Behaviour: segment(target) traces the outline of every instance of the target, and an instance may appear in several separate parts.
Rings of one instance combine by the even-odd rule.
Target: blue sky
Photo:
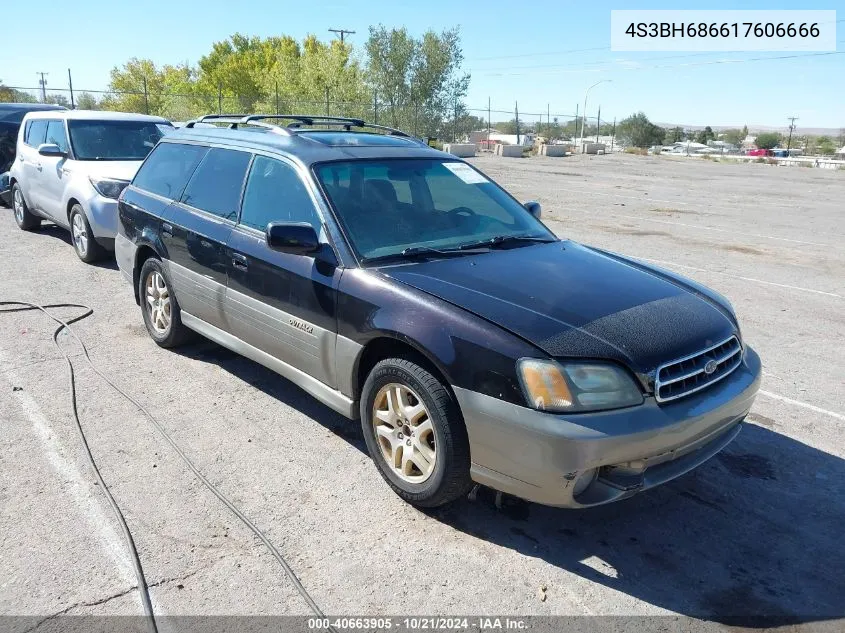
[[[591,117],[601,104],[603,121],[642,110],[654,121],[698,125],[786,125],[786,116],[799,116],[798,127],[845,127],[845,54],[714,64],[718,60],[779,57],[789,53],[622,53],[610,51],[610,9],[721,9],[808,9],[798,1],[684,3],[680,2],[573,2],[537,0],[530,2],[431,0],[411,3],[370,1],[288,2],[281,0],[250,0],[242,3],[187,0],[158,0],[132,1],[76,0],[71,11],[65,1],[51,0],[39,4],[37,21],[26,20],[26,9],[20,9],[15,28],[3,28],[0,77],[7,85],[37,86],[36,71],[48,71],[48,88],[66,88],[68,66],[72,69],[75,89],[106,89],[109,70],[131,57],[149,58],[158,63],[196,62],[214,42],[236,32],[264,36],[286,34],[301,38],[310,32],[327,39],[330,27],[356,30],[350,40],[359,45],[365,41],[369,24],[406,27],[414,33],[460,25],[466,68],[473,75],[467,102],[471,108],[486,109],[489,96],[495,110],[511,110],[518,99],[520,114],[540,112],[571,116],[588,86],[605,78],[613,81],[592,89],[587,107]],[[809,9],[838,9],[837,20],[845,20],[845,0],[814,3]],[[845,52],[845,22],[838,23],[838,51]],[[494,112],[493,120],[510,118]]]

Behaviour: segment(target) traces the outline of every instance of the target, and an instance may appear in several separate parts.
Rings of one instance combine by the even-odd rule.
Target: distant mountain
[[[845,126],[842,128],[826,128],[804,127],[796,124],[795,134],[802,135],[825,136],[838,137],[845,130]],[[788,133],[788,126],[774,126],[747,124],[750,135],[759,132],[773,132]],[[690,130],[702,130],[707,126],[697,125],[688,125],[673,123],[655,123],[661,127],[666,128],[679,127]],[[710,126],[715,131],[721,131],[729,129],[742,129],[744,124],[729,126]]]

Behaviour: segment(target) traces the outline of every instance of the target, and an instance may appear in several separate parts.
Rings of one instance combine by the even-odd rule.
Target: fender
[[[340,282],[338,297],[338,334],[358,345],[353,358],[344,359],[343,368],[338,367],[338,382],[342,384],[348,379],[353,383],[362,357],[368,345],[379,339],[392,339],[411,347],[428,360],[451,385],[475,391],[524,406],[525,402],[516,372],[517,360],[524,357],[547,358],[547,354],[502,328],[438,298],[389,278],[375,269],[358,269],[345,270]]]

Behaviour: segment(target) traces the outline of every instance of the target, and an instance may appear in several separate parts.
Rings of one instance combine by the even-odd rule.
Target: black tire
[[[164,348],[172,348],[180,345],[194,338],[194,333],[188,328],[184,326],[181,320],[181,311],[175,296],[172,291],[172,284],[165,268],[159,259],[152,257],[143,262],[139,277],[139,293],[142,315],[149,335],[158,345]],[[148,278],[157,272],[163,280],[166,287],[170,303],[170,318],[169,325],[164,333],[153,325],[151,312],[146,289]]]
[[[31,213],[18,183],[15,183],[12,188],[12,199],[14,215],[16,223],[21,230],[28,231],[32,231],[38,229],[41,224],[41,218]],[[16,205],[19,198],[20,208]]]
[[[400,358],[390,358],[377,363],[370,373],[364,385],[360,402],[360,415],[363,432],[369,453],[382,476],[398,496],[416,506],[430,508],[444,505],[466,494],[471,486],[469,441],[459,408],[448,388],[428,371],[411,360]],[[379,391],[389,383],[397,383],[410,388],[419,397],[426,408],[433,427],[435,447],[434,467],[427,479],[420,483],[413,483],[400,478],[386,460],[379,444],[373,422],[373,410]]]
[[[74,204],[68,216],[71,229],[72,244],[76,253],[81,260],[86,263],[93,263],[106,258],[110,254],[107,250],[97,243],[91,229],[83,208],[78,204]],[[84,233],[84,239],[78,239],[75,233],[76,229],[75,222],[81,222],[81,226]]]

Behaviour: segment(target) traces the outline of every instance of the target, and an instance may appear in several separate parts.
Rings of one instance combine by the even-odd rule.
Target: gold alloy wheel
[[[411,388],[398,383],[389,383],[381,388],[375,398],[372,414],[372,422],[382,455],[394,474],[405,482],[418,484],[426,481],[433,473],[436,462],[436,452],[434,428],[428,411],[421,399]]]
[[[150,322],[155,331],[160,334],[167,334],[171,323],[171,306],[170,297],[166,283],[162,275],[157,271],[153,271],[147,277],[145,286],[146,306]]]

